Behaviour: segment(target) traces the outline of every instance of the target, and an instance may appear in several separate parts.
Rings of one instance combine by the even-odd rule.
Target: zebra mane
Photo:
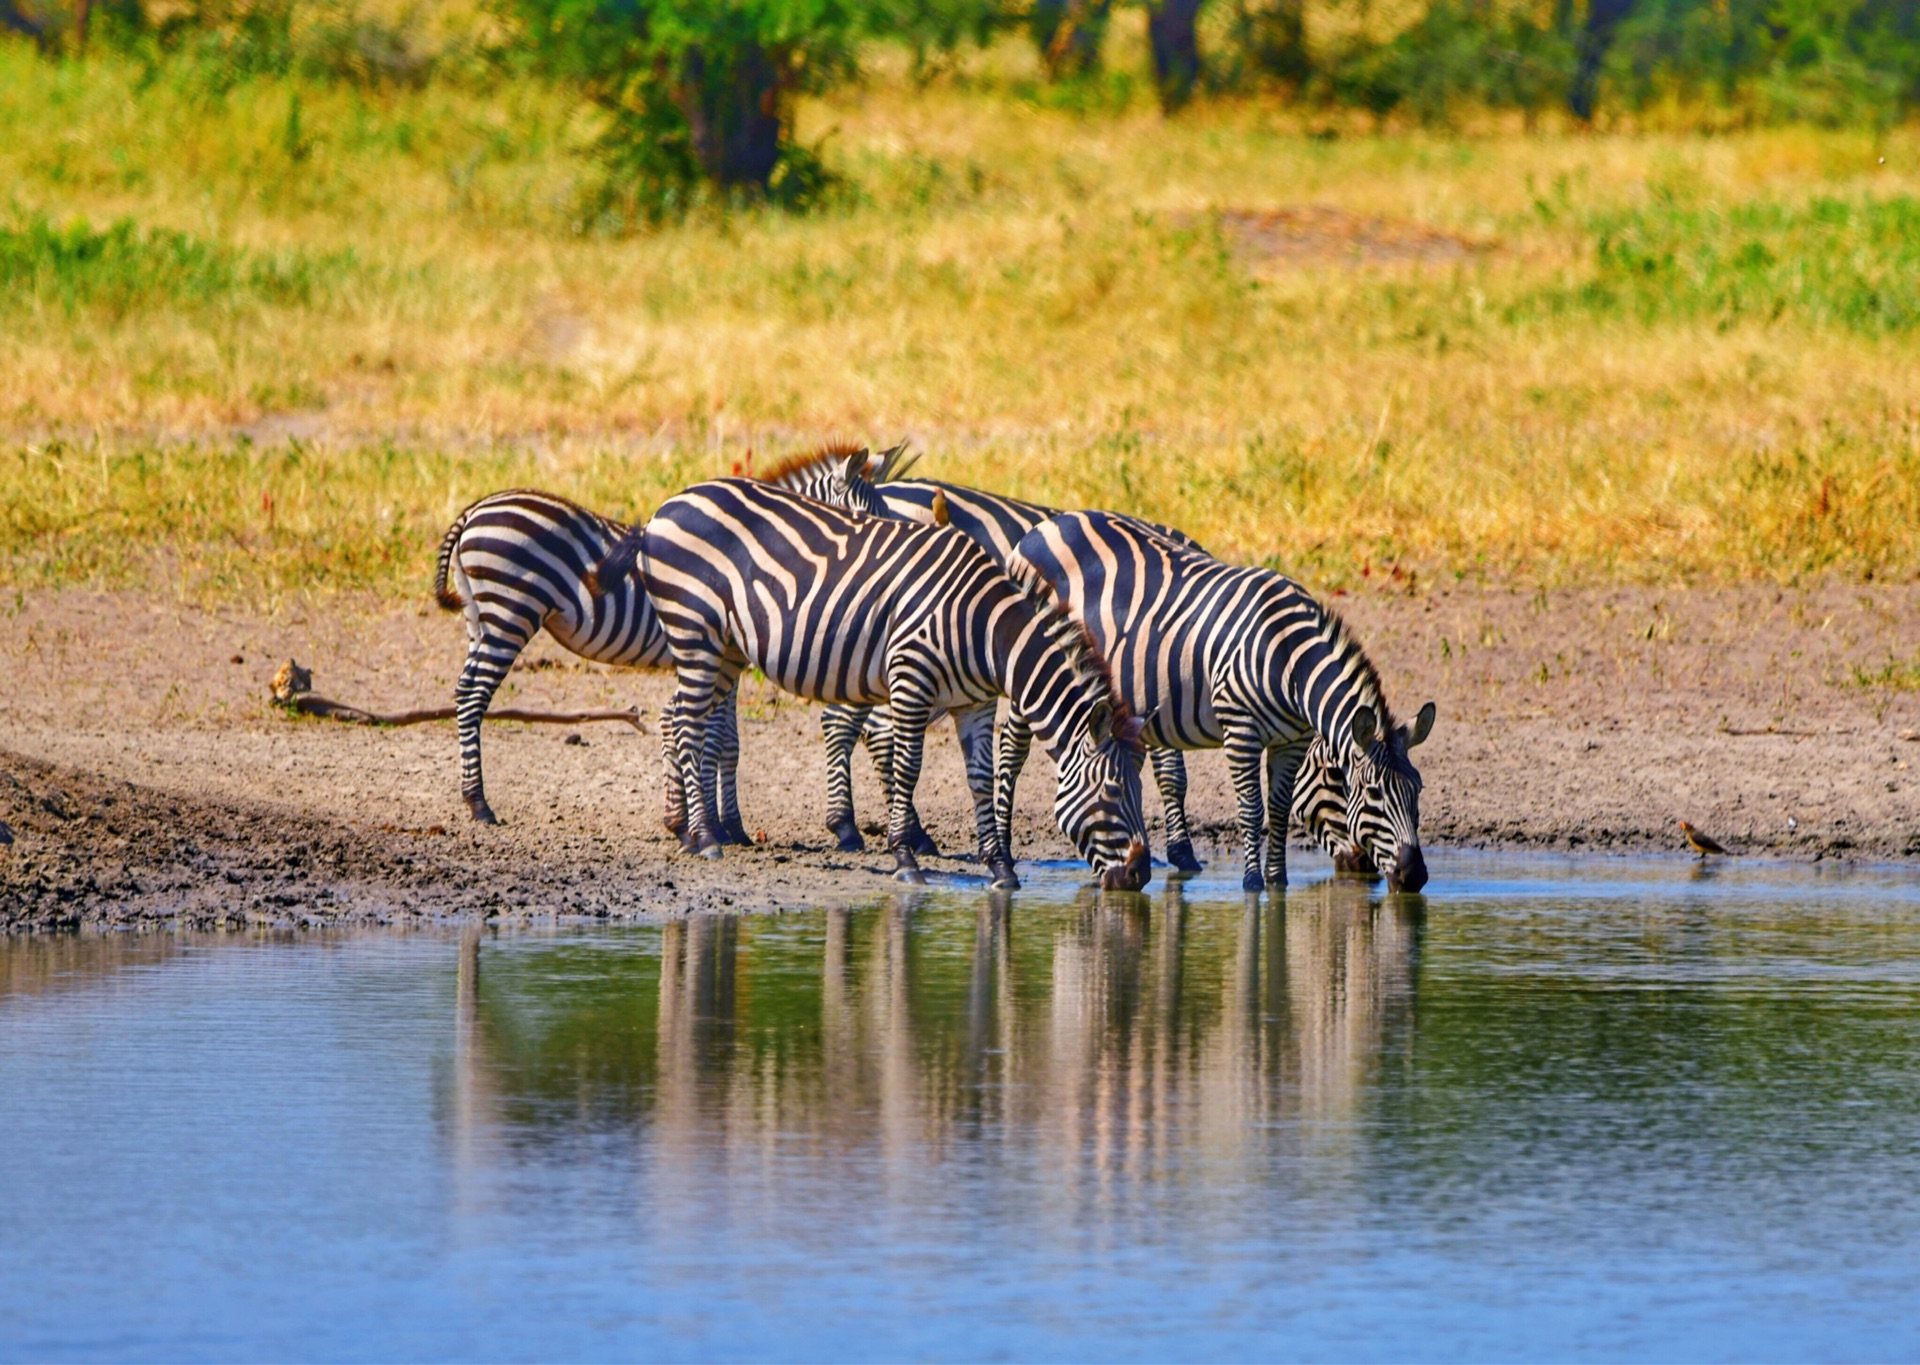
[[[831,473],[835,465],[854,456],[865,456],[855,476],[874,484],[900,477],[918,458],[918,452],[907,453],[907,441],[875,454],[866,445],[850,441],[833,441],[811,451],[788,457],[764,472],[749,475],[759,481],[789,487],[804,481],[805,476],[817,472]]]
[[[1343,617],[1338,612],[1315,599],[1310,598],[1318,606],[1323,618],[1321,633],[1331,652],[1338,658],[1351,661],[1363,687],[1370,689],[1377,699],[1378,733],[1384,737],[1392,734],[1397,726],[1387,701],[1384,683],[1378,670]]]
[[[781,485],[798,481],[804,475],[855,455],[867,454],[867,447],[859,443],[848,441],[833,441],[825,444],[812,451],[790,456],[764,471],[750,475],[757,481]]]
[[[1143,746],[1143,724],[1131,711],[1114,680],[1109,662],[1095,639],[1083,623],[1073,617],[1051,587],[1024,558],[1016,553],[1010,559],[1006,570],[1030,602],[1043,633],[1065,654],[1077,682],[1084,688],[1098,688],[1111,709],[1113,734],[1129,746],[1137,749]]]

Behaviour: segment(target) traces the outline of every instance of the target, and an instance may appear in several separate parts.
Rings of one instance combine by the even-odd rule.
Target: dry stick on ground
[[[311,672],[289,659],[276,674],[272,682],[272,702],[293,712],[365,725],[400,726],[456,718],[456,708],[450,706],[385,713],[375,712],[321,697],[311,692]],[[493,708],[487,718],[540,723],[572,724],[599,721],[624,721],[641,733],[647,733],[638,707],[570,712],[535,711],[516,708]]]

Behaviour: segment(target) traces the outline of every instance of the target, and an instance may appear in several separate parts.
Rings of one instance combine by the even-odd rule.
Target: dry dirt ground
[[[460,619],[432,609],[335,600],[258,612],[196,609],[151,596],[64,591],[13,595],[0,614],[0,823],[0,929],[143,922],[223,925],[398,920],[463,913],[628,915],[728,905],[745,909],[863,898],[888,885],[884,854],[839,855],[826,838],[818,708],[749,686],[744,712],[743,809],[767,842],[710,864],[683,855],[661,828],[658,739],[619,725],[488,725],[488,789],[502,826],[472,826],[459,799],[451,724],[380,730],[287,716],[268,705],[268,678],[289,656],[312,668],[319,694],[383,710],[448,700],[465,648]],[[1441,720],[1417,759],[1424,775],[1423,836],[1429,846],[1680,851],[1674,821],[1681,814],[1745,855],[1920,860],[1919,585],[1827,585],[1808,589],[1386,590],[1337,599],[1381,668],[1399,711],[1437,699]],[[668,690],[666,677],[585,666],[543,640],[528,651],[500,703],[545,708],[641,705],[651,725]],[[950,851],[970,846],[971,815],[949,726],[933,740],[919,801],[933,832]],[[1023,786],[1022,858],[1072,856],[1050,821],[1051,767],[1037,755]],[[1191,806],[1203,828],[1230,840],[1232,805],[1219,754],[1196,755]],[[862,820],[883,815],[865,758],[857,760]]]

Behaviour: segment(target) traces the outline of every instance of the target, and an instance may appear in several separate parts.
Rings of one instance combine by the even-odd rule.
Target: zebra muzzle
[[[1429,879],[1423,855],[1418,846],[1401,848],[1387,877],[1389,891],[1417,893],[1426,885]]]
[[[1109,868],[1102,874],[1101,883],[1103,889],[1110,890],[1136,891],[1141,889],[1149,882],[1151,861],[1149,851],[1145,843],[1135,840],[1129,846],[1127,856],[1123,864]]]

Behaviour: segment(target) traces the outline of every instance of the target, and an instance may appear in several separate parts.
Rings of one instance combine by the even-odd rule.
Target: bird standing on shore
[[[1684,837],[1689,847],[1703,859],[1710,854],[1724,856],[1731,856],[1725,848],[1712,838],[1682,819],[1679,823]]]

